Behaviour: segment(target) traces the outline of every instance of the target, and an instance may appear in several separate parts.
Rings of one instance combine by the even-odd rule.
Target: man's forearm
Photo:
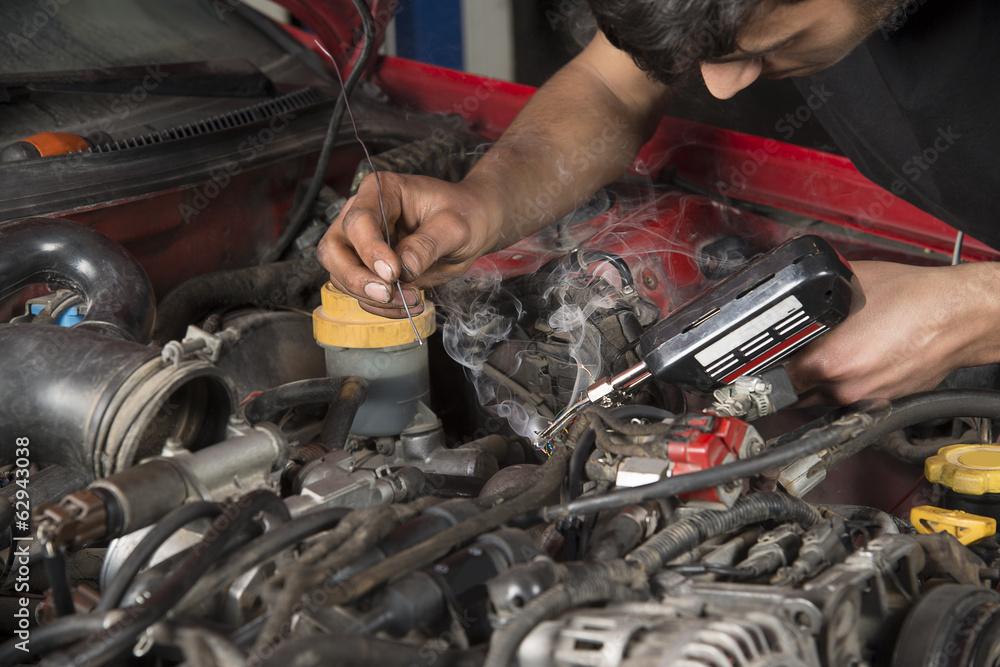
[[[614,49],[600,36],[601,43],[595,44],[559,72],[536,93],[500,140],[483,158],[464,182],[489,201],[497,230],[497,247],[507,246],[549,224],[579,205],[600,187],[617,179],[628,169],[645,140],[651,135],[667,97],[667,89],[650,81],[630,61],[607,64],[609,60],[628,57],[616,51],[609,56],[608,49]]]

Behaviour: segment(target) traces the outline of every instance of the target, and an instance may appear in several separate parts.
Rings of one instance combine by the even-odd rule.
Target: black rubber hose
[[[4,587],[13,568],[16,557],[16,551],[13,542],[13,526],[9,526],[4,533],[9,546],[3,566],[2,573],[0,573],[0,590]]]
[[[958,437],[935,437],[924,439],[910,439],[904,429],[889,434],[873,444],[876,449],[904,462],[917,465],[923,465],[927,458],[936,455],[941,448],[948,445],[974,443],[980,441],[977,431],[971,430]]]
[[[43,565],[50,588],[57,615],[61,617],[75,614],[75,607],[72,596],[72,592],[68,577],[65,550],[57,549],[52,553],[44,552],[43,557]]]
[[[494,634],[484,667],[497,667],[510,665],[519,644],[530,631],[540,623],[576,606],[622,600],[640,599],[643,594],[633,589],[634,585],[642,585],[669,561],[712,538],[727,534],[748,525],[768,520],[785,522],[792,521],[808,527],[822,520],[816,509],[801,500],[779,493],[761,493],[743,497],[730,509],[723,511],[705,511],[669,525],[622,559],[573,565],[565,570],[567,580],[531,600],[512,621]]]
[[[291,642],[281,647],[268,659],[262,663],[262,667],[405,667],[412,665],[428,664],[428,651],[417,644],[409,644],[371,637],[352,634],[348,635],[314,635]],[[434,651],[430,656],[437,667],[455,665],[455,654],[449,651],[442,652]]]
[[[604,580],[626,586],[642,585],[663,568],[664,564],[711,539],[731,533],[747,526],[769,520],[779,522],[794,522],[808,528],[823,519],[815,508],[799,499],[779,492],[753,494],[740,498],[731,509],[719,511],[704,511],[668,525],[623,558],[611,560],[568,564],[564,571],[565,580],[586,579]]]
[[[643,600],[647,597],[645,593],[603,579],[583,579],[560,584],[545,592],[530,602],[512,621],[495,632],[491,639],[489,651],[482,667],[507,667],[513,663],[517,648],[530,631],[542,622],[554,618],[565,611],[579,606],[602,603]]]
[[[596,446],[596,437],[595,432],[592,428],[588,428],[579,439],[570,458],[564,498],[568,501],[572,501],[578,498],[582,491],[585,465]],[[583,557],[584,550],[584,532],[586,527],[583,521],[574,520],[564,529],[564,555],[567,560],[576,560]]]
[[[5,642],[0,648],[0,665],[11,666],[25,663],[37,656],[43,656],[61,647],[66,646],[87,638],[102,630],[106,619],[105,614],[76,614],[58,618],[44,625],[31,628],[27,653],[16,646],[20,640],[16,637]]]
[[[318,289],[328,280],[329,274],[314,257],[298,260],[218,272],[193,278],[176,287],[160,302],[156,326],[152,338],[154,345],[159,346],[183,336],[189,323],[197,322],[216,308],[255,305],[269,310],[299,304],[302,294]]]
[[[769,520],[797,523],[807,529],[822,520],[818,511],[808,503],[783,493],[758,493],[741,497],[731,509],[720,511],[704,511],[669,525],[624,557],[632,568],[639,568],[646,578],[660,570],[664,564],[710,539],[725,535],[746,526]]]
[[[831,470],[848,458],[869,445],[895,431],[926,421],[958,417],[970,417],[985,418],[993,420],[1000,419],[1000,391],[963,389],[944,389],[914,394],[892,401],[889,415],[876,423],[864,433],[845,446],[837,449],[824,459],[824,466],[827,471]]]
[[[308,513],[277,527],[246,545],[240,550],[231,555],[202,579],[197,588],[184,598],[180,606],[187,607],[196,603],[219,588],[287,548],[315,534],[334,528],[352,509],[338,507],[321,509]]]
[[[120,567],[114,577],[102,592],[102,597],[94,611],[101,612],[117,608],[136,576],[163,544],[179,530],[193,521],[203,518],[215,518],[222,512],[222,508],[215,503],[207,501],[193,501],[177,507],[156,523],[152,530],[146,534]]]
[[[544,522],[565,516],[613,510],[650,500],[665,498],[726,484],[784,466],[805,456],[836,447],[862,438],[870,442],[887,432],[882,422],[892,421],[892,430],[926,419],[922,415],[928,412],[925,400],[914,401],[901,398],[902,417],[894,413],[894,405],[886,401],[863,401],[853,406],[853,411],[829,423],[824,422],[810,429],[804,429],[796,439],[762,454],[700,471],[680,475],[646,485],[614,491],[601,496],[587,498],[541,510],[538,517]],[[990,392],[994,404],[990,411],[1000,410],[1000,392]],[[964,406],[960,412],[975,410],[976,405]],[[958,407],[950,400],[946,403],[952,408]],[[921,405],[923,409],[913,409],[914,403]]]
[[[873,523],[877,525],[882,534],[899,534],[900,530],[895,518],[889,514],[873,507],[857,505],[825,504],[824,508],[842,517],[847,521]]]
[[[610,409],[609,412],[612,416],[620,420],[643,419],[649,422],[662,422],[667,419],[673,418],[675,415],[669,411],[664,409],[649,405],[626,405]]]
[[[122,339],[147,344],[153,328],[156,311],[154,293],[148,277],[138,262],[114,240],[90,227],[65,220],[50,218],[27,218],[0,224],[0,300],[32,284],[51,283],[64,286],[81,294],[86,299],[87,315],[74,327],[91,329]]]
[[[566,496],[568,501],[572,501],[579,497],[582,490],[583,476],[586,462],[595,448],[596,436],[593,429],[587,429],[578,441],[570,458],[567,480]]]
[[[8,552],[0,573],[0,589],[4,586],[13,567],[15,558],[15,550],[13,541],[13,537],[15,512],[10,500],[4,495],[0,495],[0,525],[3,529],[3,538],[0,542],[0,547],[9,546]]]
[[[275,261],[283,254],[299,232],[303,224],[307,220],[322,187],[335,144],[337,135],[347,106],[347,100],[367,65],[373,51],[375,30],[374,23],[370,10],[364,0],[352,0],[361,20],[363,39],[360,54],[347,78],[343,83],[344,90],[338,99],[326,133],[314,173],[307,190],[299,204],[290,214],[288,223],[276,242],[265,253],[258,264],[262,266]]]
[[[12,526],[15,516],[14,508],[7,496],[0,494],[0,529],[6,529]]]
[[[258,513],[280,507],[282,511],[288,512],[279,497],[267,491],[254,491],[245,495],[229,506],[213,523],[213,527],[199,544],[195,546],[161,586],[155,590],[145,602],[129,609],[126,616],[84,641],[78,642],[68,649],[52,655],[42,664],[63,667],[84,664],[95,667],[101,665],[133,646],[138,636],[168,613],[211,567],[225,550],[231,539],[242,531]],[[219,528],[223,518],[227,521],[224,527]]]
[[[597,539],[593,547],[586,555],[588,561],[592,562],[620,558],[633,549],[641,542],[645,534],[646,526],[623,511],[612,518],[602,533]]]
[[[313,404],[324,404],[331,403],[339,397],[346,381],[350,379],[368,386],[362,378],[347,377],[326,377],[295,381],[266,390],[257,395],[245,404],[243,409],[245,418],[252,424],[271,420],[283,411],[290,408]]]
[[[340,390],[330,405],[324,421],[322,429],[317,441],[327,452],[344,449],[350,430],[359,409],[368,397],[368,382],[364,378],[352,376],[343,377]]]
[[[372,156],[372,165],[365,161],[360,162],[353,177],[349,196],[356,195],[363,179],[372,173],[372,167],[381,172],[385,171],[404,174],[418,174],[456,183],[462,180],[477,162],[482,153],[479,149],[484,146],[482,137],[471,133],[446,132],[430,137],[413,141]]]

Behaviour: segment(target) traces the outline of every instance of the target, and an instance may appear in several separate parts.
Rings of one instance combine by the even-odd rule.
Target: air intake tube
[[[192,451],[224,440],[228,420],[237,403],[232,382],[213,364],[197,358],[185,359],[176,364],[164,362],[158,349],[119,340],[91,331],[33,324],[0,324],[0,423],[0,458],[9,458],[17,438],[30,438],[31,460],[38,463],[59,463],[97,479],[122,471],[146,457],[159,455],[166,438],[175,438]]]
[[[155,319],[155,300],[151,284],[145,272],[135,259],[116,242],[95,229],[65,220],[52,218],[28,218],[0,224],[0,300],[30,285],[44,282],[63,285],[80,293],[87,301],[87,315],[76,327],[98,331],[103,334],[130,341],[148,344]]]
[[[113,240],[91,228],[60,219],[29,218],[0,225],[0,299],[38,282],[61,284],[81,294],[88,304],[85,319],[71,328],[34,324],[0,324],[0,459],[10,459],[16,440],[28,438],[33,463],[59,463],[96,479],[127,468],[145,457],[159,454],[167,438],[174,438],[192,451],[225,439],[227,420],[237,404],[231,380],[211,363],[198,358],[164,360],[159,349],[148,347],[155,316],[155,302],[150,281],[137,261]]]

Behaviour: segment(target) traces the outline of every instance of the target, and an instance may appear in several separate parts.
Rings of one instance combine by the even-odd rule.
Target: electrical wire
[[[375,178],[381,217],[383,222],[387,245],[392,241],[384,205],[382,189],[379,173],[373,162],[369,151],[365,143],[361,138],[353,111],[350,105],[346,88],[338,66],[331,54],[330,54],[317,39],[314,43],[326,54],[333,66],[338,81],[341,85],[348,114],[351,121],[356,140],[362,148],[369,166]],[[423,345],[423,340],[417,329],[412,315],[403,293],[398,276],[394,283],[418,344]],[[358,8],[359,13],[365,14],[370,21],[370,15]]]
[[[44,625],[31,628],[30,640],[27,644],[27,652],[18,647],[19,638],[15,637],[0,645],[0,665],[16,665],[24,663],[36,656],[45,655],[61,647],[87,638],[102,630],[108,614],[75,614],[58,618]]]
[[[0,495],[0,523],[8,537],[8,549],[2,573],[0,576],[0,589],[6,583],[9,575],[13,568],[15,557],[14,525],[15,513],[14,509],[9,499],[5,495]]]
[[[313,535],[334,528],[351,510],[347,508],[336,507],[320,509],[303,515],[280,526],[259,537],[228,557],[200,581],[198,587],[190,591],[178,606],[183,609],[197,603],[224,585],[286,549]]]
[[[13,527],[9,525],[6,531],[9,536],[9,544],[3,570],[2,575],[0,575],[0,587],[6,584],[8,578],[13,568],[16,555],[13,537]]]
[[[72,596],[72,591],[68,576],[65,550],[50,542],[43,542],[44,547],[43,556],[43,565],[49,585],[57,615],[61,617],[75,614],[75,606]]]
[[[894,515],[897,509],[908,499],[914,494],[926,477],[922,473],[916,482],[886,513],[890,515]]]
[[[660,499],[726,484],[786,465],[809,455],[829,449],[823,459],[823,466],[828,470],[886,434],[923,421],[961,416],[972,416],[1000,420],[1000,391],[947,389],[918,393],[890,402],[882,400],[862,401],[792,432],[778,439],[778,446],[762,454],[700,471],[683,474],[646,485],[614,491],[600,496],[584,498],[561,505],[544,508],[533,518],[546,521],[568,516],[613,510],[650,500]]]
[[[68,667],[81,664],[97,667],[106,663],[133,645],[139,635],[166,615],[213,565],[226,549],[232,539],[242,532],[258,513],[266,511],[287,511],[280,498],[268,491],[253,491],[243,496],[228,507],[220,518],[226,517],[229,522],[226,526],[209,532],[200,543],[194,547],[167,579],[143,603],[128,609],[125,616],[89,638],[51,656],[44,664],[54,667]]]
[[[313,404],[329,404],[338,399],[346,382],[364,383],[367,390],[367,381],[351,376],[332,376],[294,381],[262,391],[249,398],[243,406],[243,416],[252,424],[272,420],[283,411],[290,408]]]
[[[223,511],[216,503],[205,501],[193,501],[180,506],[171,511],[148,532],[122,564],[112,579],[102,592],[101,600],[95,608],[97,612],[109,611],[118,607],[128,589],[133,583],[140,570],[144,567],[160,547],[186,525],[196,520],[204,518],[214,519]]]
[[[289,216],[288,224],[278,239],[264,254],[258,265],[268,264],[277,260],[285,251],[297,235],[306,220],[324,183],[326,173],[346,107],[348,98],[366,67],[373,51],[375,30],[374,21],[364,0],[352,0],[361,18],[363,39],[359,55],[345,82],[341,79],[342,96],[338,98],[320,153],[314,175],[302,200]]]
[[[563,482],[572,447],[564,446],[558,449],[551,458],[547,459],[532,476],[531,486],[525,489],[519,484],[516,488],[520,493],[478,514],[436,534],[431,538],[391,556],[361,571],[344,581],[336,583],[330,590],[329,604],[346,604],[364,595],[391,578],[397,578],[420,567],[431,563],[457,545],[463,543],[529,512]]]

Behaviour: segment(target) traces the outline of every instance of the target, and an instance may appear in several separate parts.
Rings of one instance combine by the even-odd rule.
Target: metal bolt
[[[181,451],[185,449],[183,442],[179,438],[171,436],[165,440],[163,448],[164,452],[176,452]]]

